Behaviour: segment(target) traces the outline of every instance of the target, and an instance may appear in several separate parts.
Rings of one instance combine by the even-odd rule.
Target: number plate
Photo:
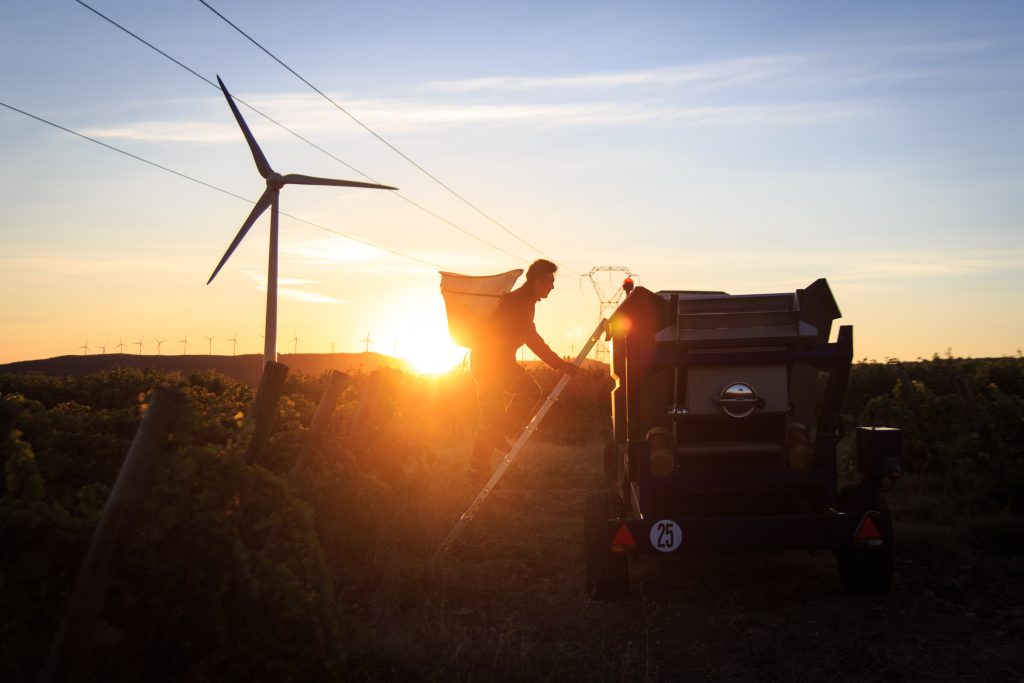
[[[673,552],[681,545],[682,539],[682,535],[681,528],[674,522],[670,520],[661,520],[653,524],[650,531],[650,539],[652,547],[656,550],[662,552]]]

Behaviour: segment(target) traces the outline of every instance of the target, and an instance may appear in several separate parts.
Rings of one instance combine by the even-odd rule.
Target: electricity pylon
[[[617,281],[613,279],[613,273],[621,273],[623,278],[632,278],[636,276],[627,266],[595,266],[587,274],[580,276],[589,278],[599,301],[599,319],[607,319],[615,309],[625,293],[621,286],[622,279]],[[602,336],[594,346],[595,359],[600,362],[607,362],[608,352],[607,345]],[[599,281],[599,276],[607,273],[607,284]]]

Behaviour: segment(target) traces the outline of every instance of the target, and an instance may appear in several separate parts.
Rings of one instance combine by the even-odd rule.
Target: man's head
[[[538,300],[546,298],[554,286],[554,277],[557,270],[557,265],[550,261],[545,259],[540,259],[531,264],[526,274],[526,286],[530,288]]]

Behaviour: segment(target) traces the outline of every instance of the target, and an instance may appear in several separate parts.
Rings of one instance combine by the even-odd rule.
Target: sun
[[[445,373],[460,365],[466,357],[467,349],[456,345],[450,338],[446,313],[440,296],[421,288],[413,291],[405,290],[380,308],[384,314],[377,324],[379,338],[393,340],[392,356],[406,361],[411,372],[423,375],[437,375]]]
[[[400,354],[410,365],[413,370],[420,374],[442,374],[461,364],[467,352],[464,348],[455,345],[446,334],[442,336],[436,335],[425,335],[418,339],[409,342]]]

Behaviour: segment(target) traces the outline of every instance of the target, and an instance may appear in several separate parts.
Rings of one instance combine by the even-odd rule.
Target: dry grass
[[[899,519],[899,512],[922,504],[893,495],[902,544],[897,579],[889,598],[850,598],[841,592],[832,554],[782,553],[641,557],[631,563],[631,598],[617,603],[592,602],[582,594],[581,532],[584,497],[600,488],[600,445],[565,447],[536,443],[527,448],[443,563],[430,572],[427,559],[480,488],[463,478],[465,451],[457,447],[439,451],[424,487],[421,518],[397,522],[395,538],[381,541],[374,570],[379,578],[372,587],[349,586],[343,608],[353,626],[349,674],[354,680],[567,681],[931,680],[952,677],[970,680],[1009,680],[1021,674],[1024,628],[1024,592],[1020,557],[1002,557],[976,538],[1020,539],[1021,522],[1015,517],[970,518],[954,530],[927,520]]]

